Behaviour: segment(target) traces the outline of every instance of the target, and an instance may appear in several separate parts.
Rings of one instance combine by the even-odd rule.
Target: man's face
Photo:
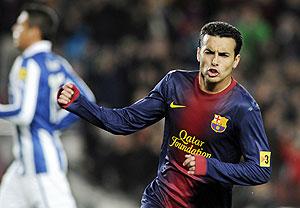
[[[25,11],[23,11],[19,16],[16,22],[13,26],[12,30],[13,34],[12,33],[14,43],[16,47],[22,51],[30,45],[31,35],[32,35],[30,32],[31,28],[29,26],[28,19],[29,17],[27,12]]]
[[[200,72],[202,75],[205,84],[214,84],[216,90],[223,90],[226,86],[230,84],[231,80],[231,76],[234,68],[238,65],[240,59],[240,55],[235,56],[234,51],[236,44],[233,38],[214,36],[206,35],[203,38],[201,48],[197,48],[197,59],[200,64]]]

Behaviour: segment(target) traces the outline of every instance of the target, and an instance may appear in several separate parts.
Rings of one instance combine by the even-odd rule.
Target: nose
[[[20,25],[19,25],[17,23],[13,24],[13,26],[11,28],[12,33],[14,33],[20,30]]]
[[[212,60],[212,64],[213,66],[217,66],[218,64],[218,56],[219,55],[215,54]]]

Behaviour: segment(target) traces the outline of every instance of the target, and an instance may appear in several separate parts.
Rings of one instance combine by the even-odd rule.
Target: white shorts
[[[65,174],[61,173],[57,173],[53,174],[45,173],[33,175],[21,175],[18,171],[18,163],[14,162],[9,168],[3,177],[0,189],[0,207],[3,208],[70,208],[76,208],[75,201],[71,193],[70,187]]]

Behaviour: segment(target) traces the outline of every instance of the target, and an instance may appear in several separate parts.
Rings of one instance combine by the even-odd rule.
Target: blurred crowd
[[[76,0],[39,0],[57,9],[62,21],[54,46],[55,51],[67,58],[75,69],[83,78],[94,92],[98,103],[110,107],[122,107],[134,102],[146,95],[167,72],[173,69],[197,69],[196,52],[200,28],[208,21],[217,20],[226,21],[240,28],[244,38],[241,63],[235,73],[235,78],[251,92],[260,105],[263,115],[265,127],[271,145],[273,170],[271,182],[265,185],[252,187],[236,187],[234,197],[234,207],[268,207],[289,206],[300,207],[300,82],[300,0],[255,0],[251,1],[235,0]],[[92,183],[110,190],[118,189],[138,201],[144,188],[155,175],[162,138],[163,121],[130,136],[114,136],[84,122],[81,123],[80,133],[84,142],[84,153],[81,159],[80,167],[75,167]],[[0,0],[0,95],[1,103],[7,98],[6,88],[7,76],[13,56],[17,53],[11,46],[10,29],[23,3],[31,1],[21,0]]]

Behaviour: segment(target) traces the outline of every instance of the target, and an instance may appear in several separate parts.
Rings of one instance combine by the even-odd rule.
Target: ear
[[[201,48],[199,47],[197,47],[197,52],[196,57],[197,55],[197,61],[200,62],[200,59],[201,55],[200,57],[201,52]]]
[[[240,54],[238,54],[235,58],[233,65],[233,69],[235,69],[238,65],[240,61]]]

